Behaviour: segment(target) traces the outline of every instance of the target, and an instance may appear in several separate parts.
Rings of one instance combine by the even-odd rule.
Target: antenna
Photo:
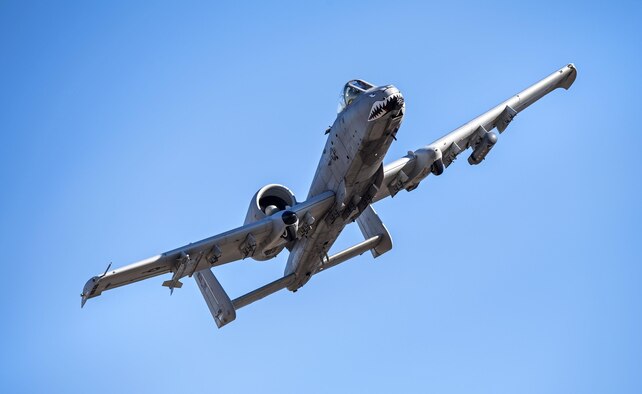
[[[101,276],[100,274],[99,278],[101,278],[105,276],[109,270],[112,264],[112,262],[110,262],[105,271]]]

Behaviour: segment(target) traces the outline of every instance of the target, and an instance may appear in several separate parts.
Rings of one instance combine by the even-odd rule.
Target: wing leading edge
[[[576,78],[577,72],[574,64],[568,64],[545,78],[439,139],[426,146],[384,166],[384,180],[382,186],[373,201],[396,195],[400,190],[412,191],[430,174],[440,175],[457,157],[461,153],[469,148],[473,148],[473,153],[469,159],[469,164],[479,164],[497,140],[497,136],[491,131],[496,128],[502,134],[515,116],[526,108],[552,91],[558,88],[569,89]]]

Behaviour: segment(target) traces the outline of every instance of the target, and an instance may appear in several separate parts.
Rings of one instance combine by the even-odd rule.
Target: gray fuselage
[[[402,96],[394,85],[370,88],[359,95],[340,112],[328,133],[328,138],[309,191],[308,199],[329,190],[335,192],[335,204],[324,217],[316,218],[315,229],[309,236],[299,239],[293,246],[286,265],[285,275],[295,274],[296,280],[287,289],[295,290],[304,285],[326,259],[328,251],[346,225],[357,218],[362,211],[368,206],[377,192],[383,180],[383,160],[400,126],[405,108]]]

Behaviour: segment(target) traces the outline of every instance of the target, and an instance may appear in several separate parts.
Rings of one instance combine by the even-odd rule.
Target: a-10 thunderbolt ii
[[[371,205],[387,197],[394,197],[400,190],[413,191],[430,173],[438,177],[464,150],[472,149],[467,161],[472,165],[480,164],[499,139],[494,129],[502,134],[517,114],[556,88],[568,89],[577,77],[574,64],[569,64],[434,142],[386,165],[383,160],[398,131],[405,112],[404,97],[393,85],[375,86],[363,80],[352,80],[345,84],[340,101],[338,114],[332,126],[325,131],[328,137],[306,200],[300,203],[287,187],[275,184],[264,186],[252,197],[243,226],[114,270],[107,269],[102,275],[92,277],[84,286],[81,304],[107,290],[167,273],[173,274],[163,285],[171,290],[182,287],[181,279],[189,276],[194,278],[219,328],[234,320],[238,309],[284,288],[295,292],[315,275],[369,250],[375,258],[392,249],[391,235]],[[212,272],[212,268],[234,261],[247,258],[263,261],[276,257],[285,248],[289,254],[283,277],[235,299],[231,300]],[[365,240],[333,255],[327,253],[346,225],[356,221]]]

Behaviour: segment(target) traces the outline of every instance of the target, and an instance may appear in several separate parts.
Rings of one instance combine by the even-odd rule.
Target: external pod
[[[481,163],[496,143],[498,139],[497,135],[491,132],[486,132],[481,139],[468,159],[469,165],[476,165]]]

